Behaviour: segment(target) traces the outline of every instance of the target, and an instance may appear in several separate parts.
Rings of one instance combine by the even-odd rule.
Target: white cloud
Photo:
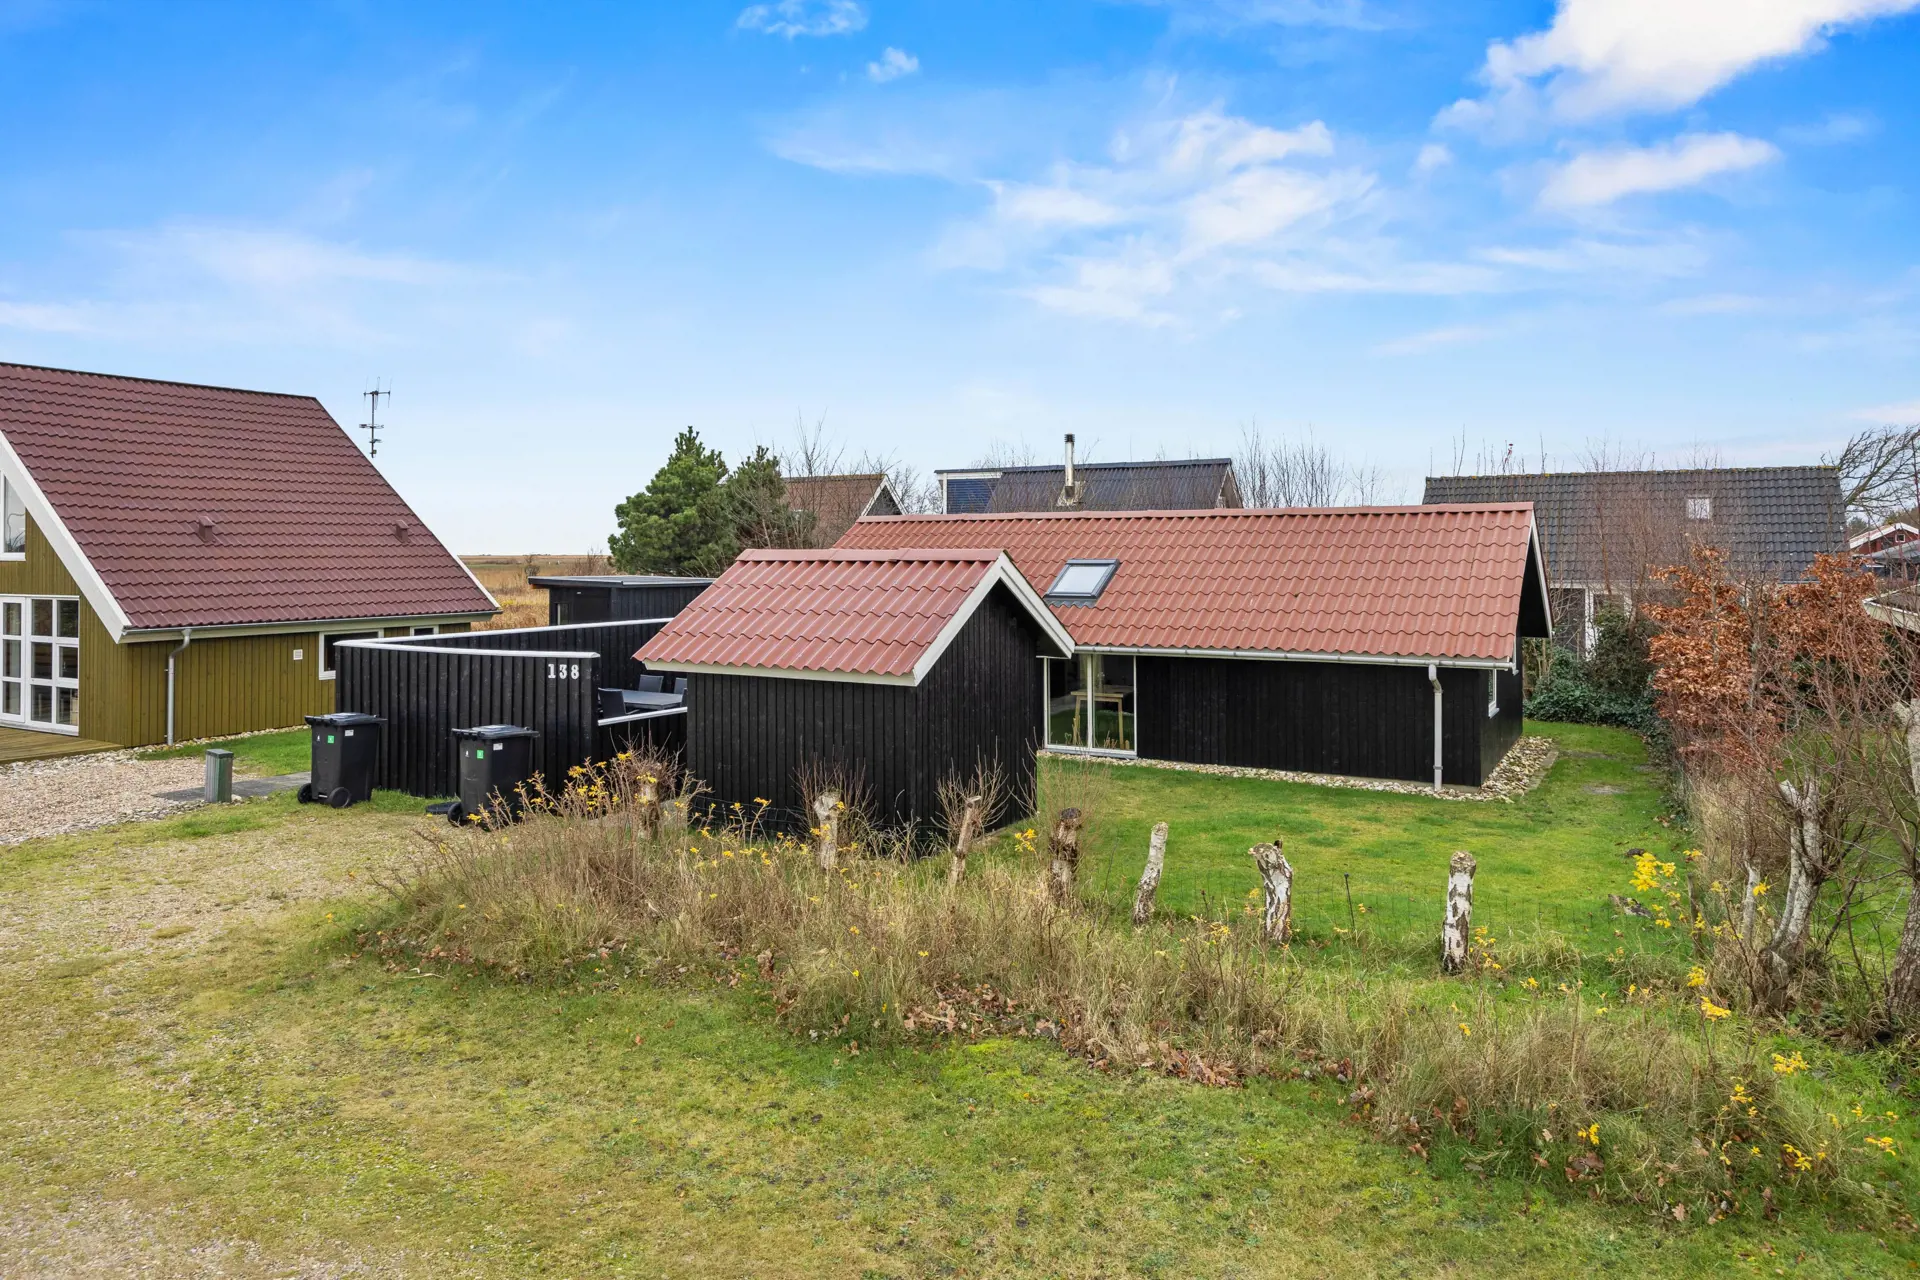
[[[1911,400],[1860,409],[1849,415],[1855,420],[1879,424],[1897,424],[1920,423],[1920,398]]]
[[[1659,310],[1666,314],[1692,316],[1751,314],[1765,309],[1769,305],[1766,299],[1752,295],[1736,293],[1713,293],[1673,299],[1660,305]]]
[[[1372,29],[1382,25],[1362,0],[1136,0],[1141,4],[1169,9],[1177,26],[1207,30],[1227,30],[1263,26],[1280,26]]]
[[[1414,164],[1414,172],[1419,175],[1428,175],[1452,163],[1454,158],[1450,149],[1440,143],[1429,143],[1421,147]]]
[[[1578,155],[1552,172],[1541,190],[1540,203],[1546,208],[1571,209],[1603,205],[1633,194],[1653,193],[1688,187],[1717,175],[1750,169],[1778,159],[1781,153],[1770,143],[1733,133],[1683,135],[1668,142],[1645,148],[1623,147],[1592,151]]]
[[[24,303],[0,301],[0,328],[47,333],[81,333],[90,331],[95,327],[88,317],[86,307],[67,304]]]
[[[867,23],[866,10],[855,0],[774,0],[749,6],[739,14],[735,25],[741,29],[759,31],[789,39],[805,36],[813,37],[851,34],[864,28]]]
[[[1780,136],[1787,141],[1803,145],[1838,145],[1860,140],[1875,132],[1879,122],[1871,115],[1835,112],[1815,123],[1785,127],[1780,132]]]
[[[995,216],[1009,224],[1026,224],[1038,227],[1094,227],[1107,226],[1122,220],[1125,215],[1117,208],[1103,199],[1064,186],[1052,185],[1029,185],[995,181],[986,183],[995,196]]]
[[[898,48],[887,47],[879,60],[867,63],[866,71],[869,79],[876,83],[885,83],[899,78],[917,73],[921,67],[917,57]]]
[[[1484,340],[1495,335],[1499,331],[1488,326],[1460,325],[1436,328],[1376,345],[1372,348],[1373,354],[1391,356],[1417,355],[1439,348]]]
[[[1540,113],[1563,119],[1587,119],[1616,112],[1673,110],[1689,106],[1753,67],[1819,49],[1828,32],[1916,7],[1920,0],[1562,0],[1548,30],[1490,44],[1479,78],[1489,87],[1486,96],[1461,100],[1441,113],[1440,123],[1472,127],[1512,127]]]

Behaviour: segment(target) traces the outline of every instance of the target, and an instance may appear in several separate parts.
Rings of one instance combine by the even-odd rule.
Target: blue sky
[[[1408,6],[1370,0],[1243,0],[1030,4],[815,0],[738,4],[166,4],[0,0],[0,359],[317,394],[349,426],[375,377],[395,388],[380,464],[446,539],[461,551],[588,550],[602,545],[615,501],[645,484],[678,427],[690,423],[731,456],[819,417],[843,443],[931,469],[1021,444],[1049,458],[1067,429],[1098,457],[1229,454],[1247,424],[1315,439],[1388,472],[1389,495],[1414,499],[1429,463],[1506,447],[1568,466],[1598,442],[1676,464],[1705,449],[1729,464],[1810,461],[1865,425],[1920,415],[1920,0],[1584,0]]]

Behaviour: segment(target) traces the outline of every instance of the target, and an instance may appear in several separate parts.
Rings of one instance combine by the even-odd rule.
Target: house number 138
[[[548,662],[548,679],[578,679],[580,675],[579,663],[570,664],[563,662],[558,663]]]

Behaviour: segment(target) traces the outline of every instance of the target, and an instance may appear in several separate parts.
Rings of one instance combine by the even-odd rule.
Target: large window
[[[10,482],[0,477],[0,555],[13,556],[24,556],[26,515],[22,495]]]
[[[380,631],[358,631],[354,632],[326,634],[321,637],[321,659],[318,677],[322,680],[333,680],[336,675],[336,648],[341,642],[381,638]]]
[[[1067,660],[1046,660],[1047,704],[1047,745],[1058,748],[1128,752],[1137,751],[1135,660],[1132,655],[1086,653]]]
[[[0,598],[0,722],[77,733],[78,723],[79,651],[79,600],[50,597]]]

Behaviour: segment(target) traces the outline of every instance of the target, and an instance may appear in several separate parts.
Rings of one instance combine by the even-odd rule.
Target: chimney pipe
[[[1078,498],[1074,467],[1075,438],[1073,433],[1065,433],[1065,460],[1063,488],[1059,500],[1059,506],[1077,506]]]

